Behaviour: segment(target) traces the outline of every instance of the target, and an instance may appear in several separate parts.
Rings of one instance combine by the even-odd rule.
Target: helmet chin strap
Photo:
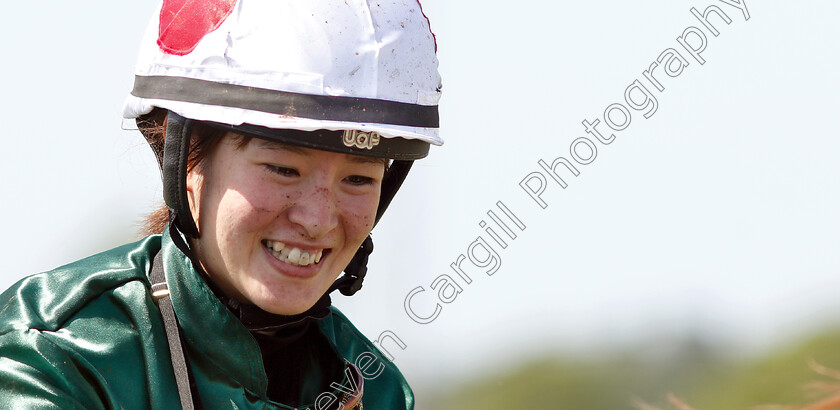
[[[183,117],[171,111],[167,115],[165,126],[166,134],[165,138],[163,158],[161,166],[163,185],[163,196],[170,213],[170,219],[182,233],[189,237],[198,238],[199,234],[190,210],[186,187],[191,128],[192,120]]]
[[[190,238],[199,238],[199,232],[191,214],[186,187],[191,128],[194,121],[169,111],[165,123],[166,134],[161,168],[163,183],[163,195],[170,212],[170,219],[180,232]],[[366,272],[368,259],[373,250],[372,238],[368,235],[344,271],[344,275],[337,279],[327,292],[328,294],[337,289],[346,296],[351,296],[361,289]],[[382,182],[380,198],[375,219],[374,226],[378,223],[410,171],[413,161],[403,160],[394,160],[386,171]]]

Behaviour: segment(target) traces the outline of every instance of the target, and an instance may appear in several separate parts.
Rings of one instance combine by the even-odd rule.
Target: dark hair
[[[192,127],[187,165],[188,172],[204,164],[205,159],[210,156],[222,140],[229,132],[202,122],[195,122]],[[159,108],[155,108],[149,113],[138,117],[136,121],[138,128],[151,147],[159,164],[162,163],[166,124],[166,116],[169,111]],[[161,233],[169,222],[169,212],[166,204],[162,204],[148,215],[142,223],[141,232],[144,236]],[[237,146],[242,149],[249,143],[250,137],[238,134],[233,137],[238,139]]]

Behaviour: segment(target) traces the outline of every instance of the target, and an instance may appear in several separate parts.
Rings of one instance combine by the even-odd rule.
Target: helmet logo
[[[363,132],[356,130],[345,130],[343,136],[343,142],[346,147],[355,147],[369,150],[378,145],[380,142],[381,136],[376,132]]]

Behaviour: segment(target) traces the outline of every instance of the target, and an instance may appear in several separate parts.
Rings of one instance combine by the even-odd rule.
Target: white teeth
[[[293,264],[300,264],[300,257],[301,253],[300,249],[296,248],[293,248],[290,252],[288,256],[288,261]]]
[[[280,242],[265,240],[265,246],[272,254],[276,259],[289,264],[301,266],[307,266],[312,264],[319,263],[323,254],[323,250],[313,251],[304,251],[298,248],[292,247],[287,247],[284,243]]]

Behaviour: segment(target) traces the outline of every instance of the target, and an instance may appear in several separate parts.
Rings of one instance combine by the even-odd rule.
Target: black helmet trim
[[[212,126],[245,135],[288,144],[340,153],[399,160],[414,160],[423,158],[427,156],[430,148],[430,143],[420,140],[397,138],[382,138],[375,132],[362,132],[354,130],[335,131],[327,130],[305,131],[286,129],[276,129],[248,124],[244,124],[235,126],[212,122],[203,122]]]
[[[186,77],[156,76],[139,76],[135,76],[135,83],[132,95],[140,98],[169,100],[246,109],[285,116],[320,120],[353,122],[429,128],[439,128],[438,105],[422,105],[377,99],[340,96],[325,96],[289,92],[232,84],[222,83]]]

